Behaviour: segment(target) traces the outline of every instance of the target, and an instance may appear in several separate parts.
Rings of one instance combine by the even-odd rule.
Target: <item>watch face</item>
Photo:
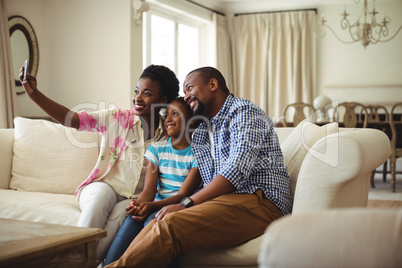
[[[191,206],[193,202],[190,198],[186,197],[184,198],[183,198],[181,202],[183,206],[187,208],[187,207]]]

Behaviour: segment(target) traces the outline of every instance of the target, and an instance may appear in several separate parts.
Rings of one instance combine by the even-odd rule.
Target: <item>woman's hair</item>
[[[165,66],[161,65],[151,65],[144,69],[144,70],[140,77],[140,78],[148,78],[155,82],[159,83],[161,90],[161,96],[167,96],[167,102],[169,103],[178,97],[179,89],[179,81],[176,76],[175,73]]]

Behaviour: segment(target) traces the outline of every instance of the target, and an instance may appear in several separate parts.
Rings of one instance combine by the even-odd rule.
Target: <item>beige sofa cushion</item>
[[[287,166],[290,179],[291,193],[293,198],[297,181],[297,180],[301,166],[306,156],[309,151],[317,141],[326,136],[335,133],[339,131],[337,123],[332,123],[324,125],[320,127],[304,119],[293,131],[284,141],[281,146],[286,166]]]
[[[18,117],[14,119],[15,127],[15,140],[13,149],[14,151],[12,171],[12,176],[9,188],[22,191],[50,193],[70,194],[74,194],[76,188],[89,174],[97,161],[98,151],[98,133],[80,132],[46,120],[35,120]]]
[[[238,246],[226,249],[203,250],[199,250],[187,252],[183,253],[180,257],[180,268],[191,268],[206,267],[210,268],[221,267],[256,267],[257,265],[256,261],[258,257],[258,255],[263,238],[264,235],[261,235],[242,244]]]
[[[0,218],[30,221],[75,226],[81,213],[78,202],[73,195],[43,193],[5,190],[0,189],[0,202],[1,206],[0,213]]]

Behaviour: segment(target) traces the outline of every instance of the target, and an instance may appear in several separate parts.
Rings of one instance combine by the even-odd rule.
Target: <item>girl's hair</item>
[[[185,100],[184,101],[184,97],[179,97],[175,99],[170,102],[177,102],[182,103],[186,110],[186,112],[189,116],[190,119],[193,115],[194,114],[192,110]]]
[[[176,76],[175,73],[165,66],[161,65],[151,65],[144,69],[144,70],[140,77],[140,78],[148,78],[153,81],[158,83],[161,89],[161,96],[167,96],[167,102],[169,103],[178,97],[179,89],[179,81]]]
[[[191,130],[195,130],[199,125],[201,123],[199,119],[194,118],[194,113],[190,106],[188,104],[184,99],[184,97],[179,97],[175,99],[171,102],[177,102],[182,103],[186,110],[185,112],[189,115],[189,122],[191,122],[190,126]]]

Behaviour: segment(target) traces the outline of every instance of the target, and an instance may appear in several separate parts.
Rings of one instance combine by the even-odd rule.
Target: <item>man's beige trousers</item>
[[[165,267],[174,259],[182,253],[189,251],[203,249],[216,249],[233,247],[258,236],[262,235],[269,224],[276,219],[282,216],[282,214],[277,207],[268,200],[262,196],[262,191],[258,190],[253,194],[226,194],[198,205],[176,212],[166,215],[162,221],[151,221],[132,242],[127,250],[121,258],[107,267]]]

